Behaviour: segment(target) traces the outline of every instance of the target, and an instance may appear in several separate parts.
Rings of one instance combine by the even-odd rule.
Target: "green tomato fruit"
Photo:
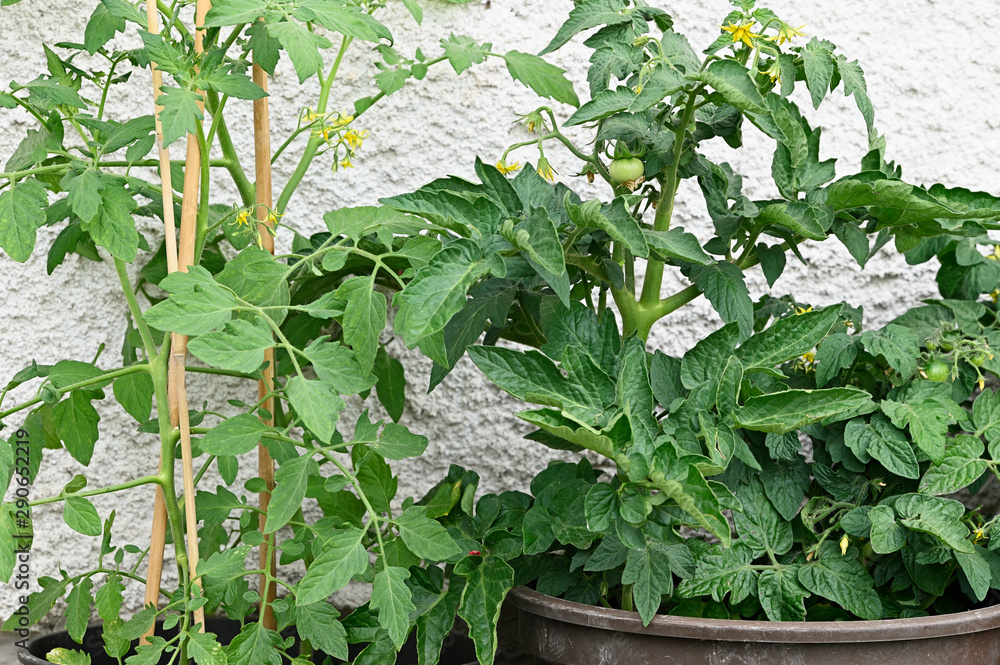
[[[968,358],[969,362],[976,367],[981,367],[986,359],[986,354],[982,352],[977,352],[973,354]]]
[[[929,380],[937,382],[943,382],[947,380],[950,374],[949,366],[940,360],[935,360],[928,363],[924,366],[924,372]]]
[[[617,184],[635,181],[644,175],[644,164],[639,158],[634,158],[615,159],[610,163],[609,171],[612,181]]]

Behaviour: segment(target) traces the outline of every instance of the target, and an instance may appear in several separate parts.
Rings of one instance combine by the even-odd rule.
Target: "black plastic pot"
[[[88,628],[84,636],[82,645],[73,641],[65,630],[38,636],[28,641],[27,649],[18,649],[18,662],[22,665],[51,665],[44,657],[50,650],[60,647],[82,650],[91,656],[93,665],[118,665],[118,661],[109,657],[103,649],[102,628],[99,624]],[[474,665],[476,659],[474,645],[466,635],[453,634],[445,640],[439,665]],[[210,618],[206,621],[208,631],[216,634],[220,643],[227,644],[239,633],[240,623],[228,619]],[[396,665],[416,665],[417,660],[415,640],[411,638],[404,646],[397,658]],[[316,653],[312,659],[316,664],[323,663],[326,654]],[[164,665],[169,662],[169,655],[165,653],[160,662]],[[171,631],[157,631],[158,635],[169,635]],[[297,643],[291,650],[293,656],[297,654]],[[290,629],[285,635],[295,635]],[[352,658],[357,654],[352,650]]]
[[[871,621],[819,622],[777,622],[705,619],[659,615],[645,628],[636,613],[595,607],[553,598],[524,587],[513,590],[507,597],[519,611],[519,635],[523,648],[546,662],[561,665],[807,665],[853,665],[867,663],[882,665],[993,665],[1000,662],[1000,605],[935,617]]]

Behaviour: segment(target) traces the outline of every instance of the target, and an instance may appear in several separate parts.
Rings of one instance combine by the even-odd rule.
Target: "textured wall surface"
[[[789,22],[836,43],[848,57],[861,59],[880,130],[888,135],[888,156],[900,164],[909,183],[941,182],[999,193],[1000,118],[997,114],[1000,63],[988,46],[1000,28],[1000,17],[991,1],[774,0],[769,6]],[[513,119],[539,105],[531,92],[508,78],[502,61],[492,60],[458,77],[444,64],[369,111],[357,122],[370,132],[353,169],[334,174],[322,159],[312,168],[284,219],[305,235],[323,229],[322,213],[338,207],[374,203],[379,197],[407,191],[447,172],[471,178],[474,155],[493,163],[507,145],[525,137]],[[90,360],[102,342],[108,347],[98,364],[114,367],[127,312],[111,265],[71,257],[50,277],[45,276],[45,253],[59,229],[43,228],[34,257],[22,266],[0,255],[0,384],[33,359],[48,364],[63,358]],[[528,428],[513,416],[519,405],[480,379],[466,360],[430,395],[425,394],[430,364],[392,340],[389,351],[404,360],[409,388],[404,424],[431,439],[427,455],[393,467],[401,474],[400,496],[424,492],[453,462],[479,470],[485,489],[524,488],[533,471],[553,455],[521,437]],[[845,300],[865,307],[869,325],[881,325],[920,299],[935,296],[934,263],[913,269],[887,254],[875,257],[863,274],[841,246],[830,243],[803,247],[808,266],[793,262],[770,292],[819,305]],[[495,50],[540,51],[573,5],[569,0],[498,0],[461,6],[426,0],[424,25],[418,27],[396,1],[380,17],[392,28],[398,49],[409,54],[418,46],[436,56],[438,39],[452,31],[495,43]],[[80,41],[95,0],[25,0],[0,10],[0,82],[29,80],[46,69],[41,42]],[[158,445],[155,436],[135,433],[135,422],[110,400],[101,407],[101,444],[90,467],[91,486],[118,482],[156,471]],[[57,576],[59,566],[71,573],[94,565],[100,543],[78,536],[63,525],[58,504],[37,508],[33,574]],[[822,158],[838,156],[838,176],[857,169],[866,146],[864,124],[852,101],[837,94],[817,113],[799,92],[796,97],[812,123],[824,125]],[[651,0],[676,15],[676,23],[699,52],[713,40],[730,5],[724,0]],[[772,191],[769,176],[772,144],[748,127],[745,150],[736,154],[721,143],[709,155],[717,161],[728,161],[744,175],[749,197],[766,197]],[[719,323],[703,298],[654,327],[651,343],[676,355]],[[275,146],[294,128],[299,108],[315,103],[316,83],[300,86],[286,59],[272,84],[272,120]],[[148,489],[95,501],[102,516],[118,511],[116,543],[147,539],[153,492]],[[333,108],[350,109],[354,99],[372,93],[373,55],[360,43],[351,49],[333,94]],[[48,451],[33,494],[35,498],[55,494],[82,468],[67,455]],[[255,386],[190,377],[190,403],[224,404],[226,398],[252,399]],[[109,101],[112,117],[123,119],[150,112],[148,73],[137,72],[127,93],[114,93]],[[704,238],[710,225],[697,189],[685,182],[677,212],[680,222]],[[28,115],[4,110],[0,116],[0,165],[34,123]],[[548,58],[568,70],[583,97],[588,52],[578,39]],[[562,180],[587,195],[608,195],[569,175],[578,169],[571,155],[554,147],[548,153]],[[253,165],[250,123],[233,127],[241,154]],[[283,185],[295,164],[287,155],[276,163],[275,186]],[[235,203],[235,190],[221,180],[213,202]],[[0,587],[0,616],[15,608],[12,591]],[[762,276],[749,276],[754,295],[768,291]],[[147,219],[142,230],[153,241],[158,223]],[[7,404],[32,396],[22,389],[7,397]],[[527,148],[514,158],[534,162],[537,155]],[[351,423],[362,405],[354,404],[342,418]],[[556,114],[565,119],[572,109],[555,105]],[[142,596],[137,590],[128,599],[133,608]],[[683,285],[678,276],[665,289]],[[279,236],[279,250],[291,240]],[[116,37],[122,45],[135,37]]]

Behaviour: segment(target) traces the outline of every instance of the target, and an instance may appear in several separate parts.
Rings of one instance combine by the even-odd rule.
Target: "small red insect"
[[[471,556],[477,556],[481,555],[481,552],[477,550],[473,550],[468,553]]]

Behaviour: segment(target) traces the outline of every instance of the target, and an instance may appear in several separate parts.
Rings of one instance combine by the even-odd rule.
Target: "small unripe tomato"
[[[937,382],[943,382],[948,379],[950,372],[948,365],[939,360],[934,360],[925,365],[924,372],[929,380]]]
[[[612,181],[617,184],[622,184],[635,181],[643,176],[645,167],[642,161],[638,158],[632,157],[612,160],[609,167],[609,171]]]
[[[968,360],[971,364],[977,367],[981,367],[986,359],[986,354],[982,352],[976,352],[969,357]]]

